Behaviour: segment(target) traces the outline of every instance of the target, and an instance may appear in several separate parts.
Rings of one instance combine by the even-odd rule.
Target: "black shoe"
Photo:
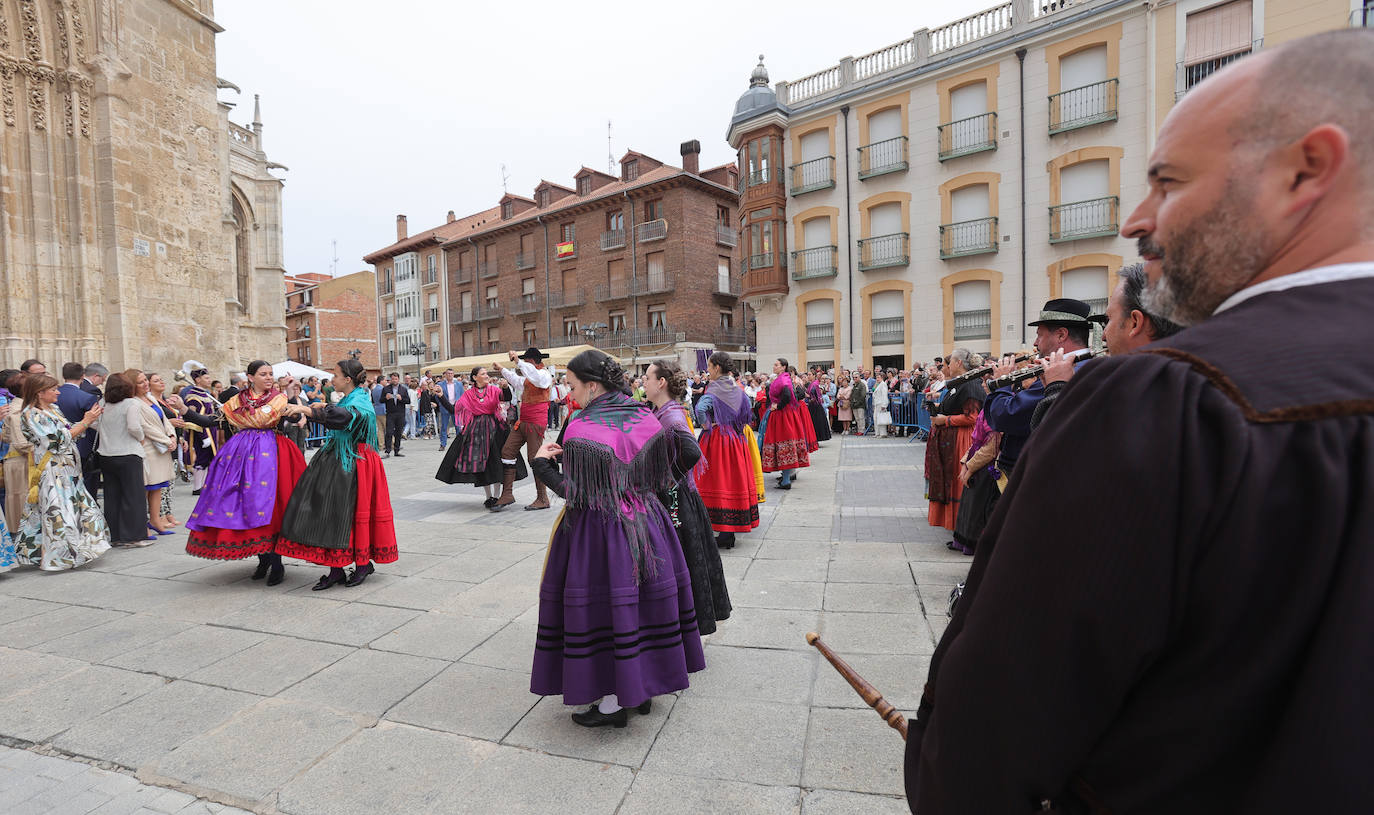
[[[320,591],[328,589],[337,584],[345,582],[347,578],[345,571],[341,568],[331,568],[329,573],[321,577],[315,586],[312,587],[312,591]]]
[[[635,708],[636,712],[641,715],[649,715],[652,710],[652,697],[640,705]]]
[[[201,490],[197,489],[198,490],[193,490],[191,494],[193,496],[198,496],[201,494]]]
[[[402,452],[398,451],[394,453],[394,457],[404,457],[403,453]]]
[[[264,555],[259,555],[259,562],[251,577],[252,580],[260,580],[266,577],[269,569],[270,561]]]
[[[574,713],[571,717],[574,723],[584,727],[593,727],[612,726],[618,729],[627,727],[628,721],[628,714],[626,709],[622,708],[610,714],[601,713],[597,705],[593,705],[587,711],[580,713]]]
[[[716,543],[719,549],[731,549],[735,547],[735,537],[734,533],[719,533],[716,539]]]
[[[485,508],[490,509],[496,504],[497,498],[493,496],[484,499],[483,505]]]
[[[778,489],[786,490],[790,490],[792,487],[790,483],[786,484],[778,483],[777,486]]]
[[[348,579],[345,583],[345,587],[355,587],[365,582],[366,578],[376,570],[370,561],[365,567],[355,567]]]
[[[269,575],[266,582],[266,586],[276,586],[283,582],[284,578],[284,567],[280,555],[274,555],[269,568]]]

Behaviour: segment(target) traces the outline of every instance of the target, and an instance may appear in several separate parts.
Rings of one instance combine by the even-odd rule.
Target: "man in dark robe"
[[[1374,812],[1368,760],[1374,753],[1374,590],[1374,366],[1354,364],[1339,349],[1374,347],[1374,55],[1374,31],[1349,29],[1296,40],[1236,62],[1191,91],[1167,116],[1150,161],[1148,196],[1123,224],[1122,235],[1139,240],[1149,279],[1145,307],[1189,328],[1135,353],[1088,363],[1072,377],[1050,421],[1037,431],[979,544],[966,593],[937,649],[907,746],[906,779],[910,808],[921,815],[1034,812],[1217,813]]]

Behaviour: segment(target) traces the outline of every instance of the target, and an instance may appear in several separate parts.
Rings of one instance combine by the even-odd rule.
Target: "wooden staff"
[[[900,734],[905,742],[907,735],[907,721],[870,683],[865,680],[850,666],[821,641],[818,633],[812,632],[806,635],[807,642],[815,647],[856,691],[867,704],[871,707],[894,729]]]

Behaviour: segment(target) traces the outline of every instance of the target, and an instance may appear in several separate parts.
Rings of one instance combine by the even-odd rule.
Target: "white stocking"
[[[610,694],[602,698],[598,704],[598,710],[603,714],[611,714],[621,709],[616,694]]]

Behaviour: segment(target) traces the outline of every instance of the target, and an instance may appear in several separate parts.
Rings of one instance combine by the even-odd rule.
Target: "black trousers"
[[[383,443],[383,451],[394,453],[400,452],[406,417],[404,411],[387,414],[385,423],[386,431]]]
[[[124,543],[144,540],[148,535],[148,511],[142,457],[135,455],[101,456],[104,493],[103,509],[113,543]]]

